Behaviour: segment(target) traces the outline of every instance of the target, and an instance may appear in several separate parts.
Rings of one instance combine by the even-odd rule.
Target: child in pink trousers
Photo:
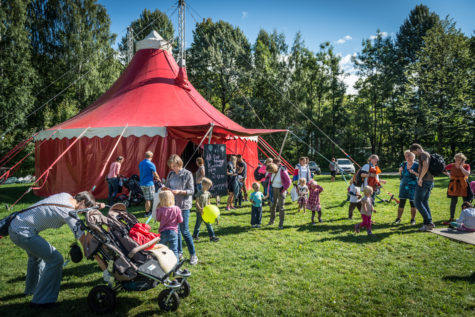
[[[377,212],[374,209],[372,200],[373,188],[369,186],[365,186],[367,187],[364,187],[364,196],[362,200],[361,201],[361,208],[360,213],[361,211],[362,222],[360,223],[355,225],[355,232],[359,234],[361,227],[366,228],[367,232],[368,235],[372,235],[371,226],[371,216],[373,212]]]

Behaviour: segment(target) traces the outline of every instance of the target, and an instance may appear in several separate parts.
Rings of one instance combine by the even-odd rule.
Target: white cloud
[[[372,40],[376,39],[379,36],[377,35],[381,35],[382,38],[384,38],[388,36],[388,33],[386,32],[380,32],[376,35],[371,35],[369,38]]]
[[[241,13],[241,17],[242,19],[246,19],[248,16],[248,12],[246,11],[242,11]]]
[[[345,37],[339,39],[334,43],[338,44],[342,44],[346,42],[347,41],[352,40],[352,37],[350,35],[346,35]]]
[[[356,74],[356,70],[352,61],[352,57],[356,57],[358,55],[355,53],[351,54],[348,54],[344,56],[340,55],[342,54],[336,54],[342,57],[339,63],[340,64],[340,68],[344,71],[345,74],[341,78],[346,85],[347,86],[346,93],[350,95],[352,95],[357,94],[357,90],[354,87],[354,85],[359,78],[360,77]]]

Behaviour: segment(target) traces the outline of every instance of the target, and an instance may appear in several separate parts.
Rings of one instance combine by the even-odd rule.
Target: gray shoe
[[[393,223],[393,225],[399,225],[401,223],[401,219],[399,218],[397,218]]]
[[[410,223],[412,225],[416,225],[416,222],[413,218]]]
[[[190,259],[190,264],[192,265],[196,265],[198,262],[198,257],[196,255],[192,255]]]
[[[278,229],[281,230],[283,229],[283,226],[279,226]]]
[[[426,231],[430,231],[436,226],[433,224],[427,224],[429,225],[423,225],[419,230],[419,231],[428,232]]]

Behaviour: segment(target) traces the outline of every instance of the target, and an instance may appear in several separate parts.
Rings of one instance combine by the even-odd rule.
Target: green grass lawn
[[[423,219],[417,214],[417,226],[409,225],[410,213],[407,205],[401,226],[392,226],[397,210],[395,203],[377,203],[372,236],[352,233],[354,224],[360,221],[358,213],[353,220],[347,220],[346,185],[340,180],[331,184],[328,176],[318,176],[317,179],[324,189],[321,198],[323,210],[323,223],[310,226],[310,213],[297,213],[297,205],[287,198],[284,230],[278,230],[276,225],[254,229],[250,228],[250,203],[246,202],[242,208],[227,213],[222,205],[219,226],[215,226],[217,236],[222,239],[217,243],[209,242],[204,224],[200,234],[201,239],[195,244],[200,264],[190,268],[193,274],[189,281],[192,288],[191,296],[181,301],[179,309],[172,315],[221,316],[264,315],[271,316],[319,315],[328,316],[385,316],[390,315],[417,316],[454,315],[464,316],[475,315],[475,248],[431,233],[417,232]],[[8,237],[0,240],[2,263],[0,270],[0,316],[27,316],[43,314],[31,310],[27,305],[31,298],[22,295],[26,271],[27,257],[25,252],[13,244]],[[44,312],[44,316],[86,316],[91,314],[87,308],[86,298],[91,288],[102,283],[102,273],[95,262],[84,260],[79,264],[69,263],[64,270],[59,299],[61,305],[52,311]],[[114,316],[150,316],[160,314],[156,299],[163,286],[144,292],[121,292],[118,296],[118,304]],[[430,201],[433,217],[437,227],[449,217],[449,201],[446,197],[447,178],[436,179]],[[68,227],[64,226],[58,230],[45,231],[41,234],[65,256],[74,237]],[[13,185],[0,187],[0,218],[7,215],[3,204],[15,201],[27,187]],[[398,193],[399,178],[388,178],[387,191]],[[39,199],[29,193],[18,207],[25,207]],[[143,208],[133,207],[129,210],[145,222]],[[269,207],[264,207],[263,225],[269,221]],[[195,212],[191,212],[190,231],[194,228]],[[153,229],[158,232],[158,224],[152,224]]]

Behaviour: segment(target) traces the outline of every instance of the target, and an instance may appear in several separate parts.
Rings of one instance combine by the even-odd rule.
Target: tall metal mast
[[[133,30],[131,26],[129,26],[127,30],[127,63],[130,63],[131,59],[132,60],[134,53],[134,39]]]
[[[181,67],[185,67],[185,14],[185,0],[178,0],[179,10],[178,19],[179,17],[179,27],[178,25],[179,31],[179,66]]]

